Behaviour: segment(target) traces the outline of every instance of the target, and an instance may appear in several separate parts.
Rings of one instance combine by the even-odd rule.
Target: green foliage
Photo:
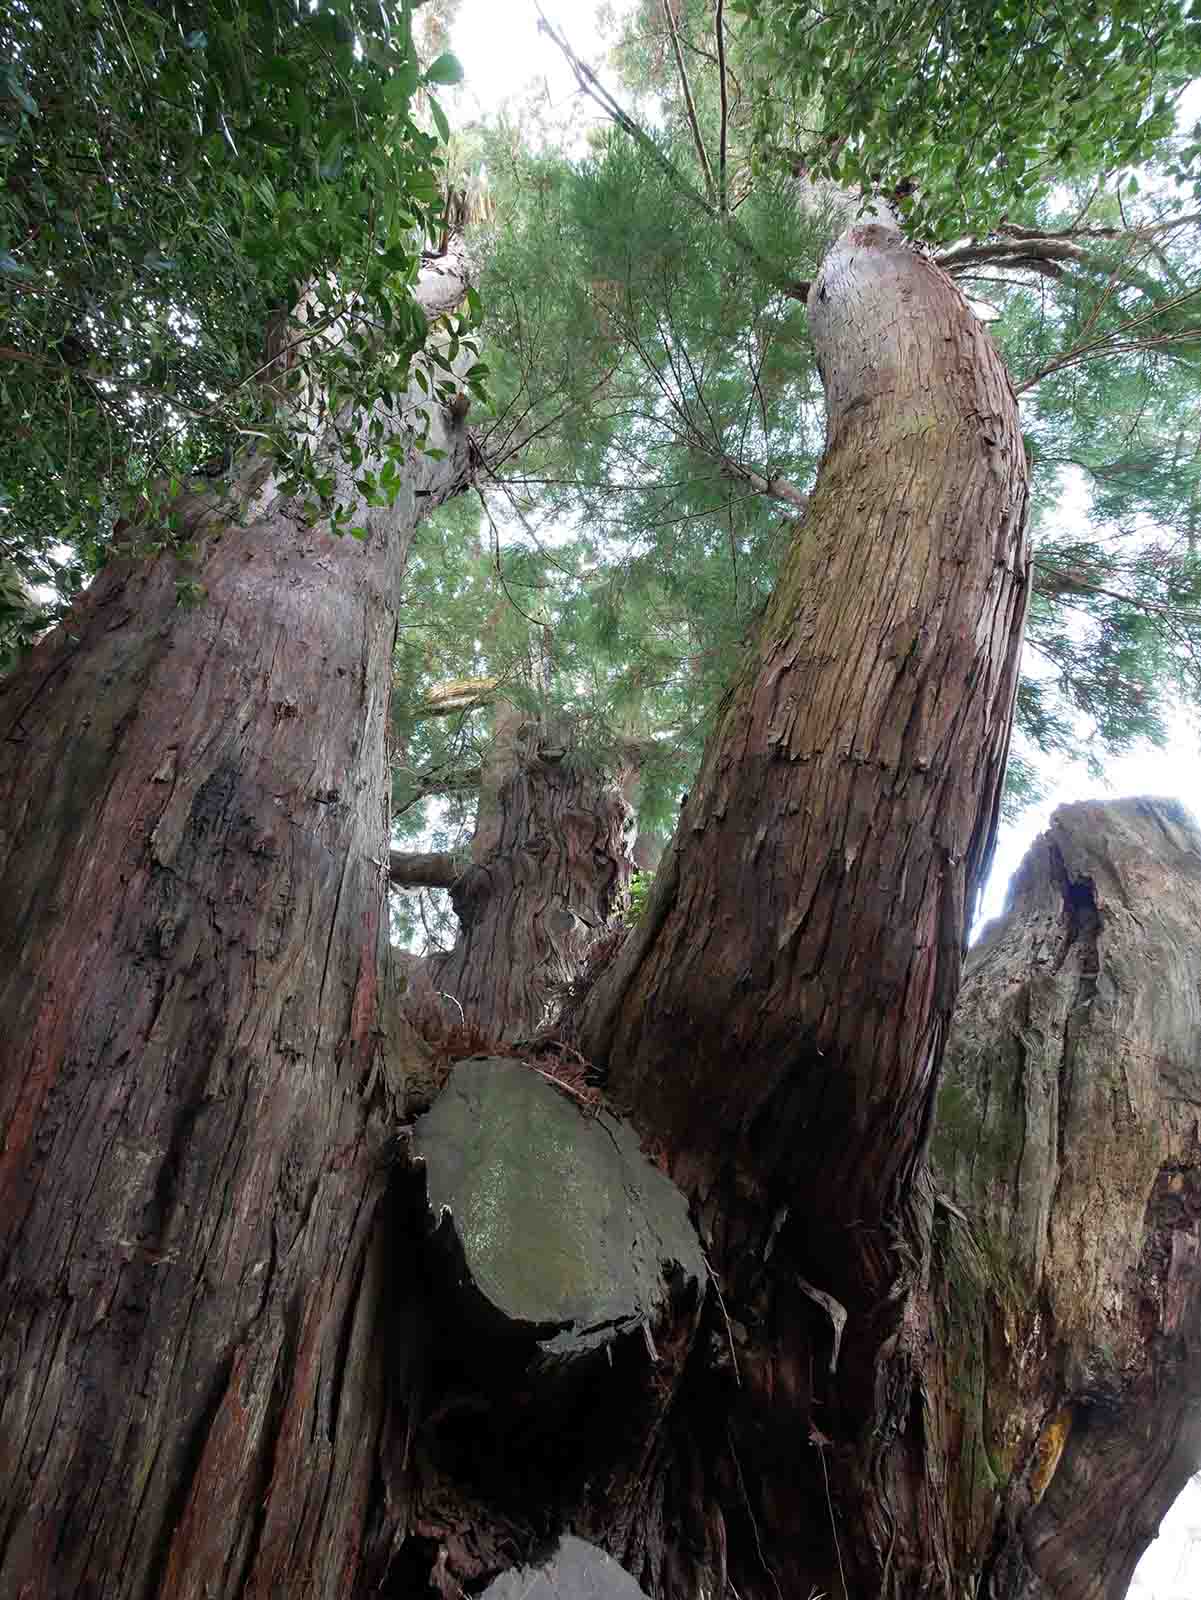
[[[625,919],[627,925],[633,926],[641,921],[646,911],[655,876],[654,872],[639,871],[633,874],[629,887],[629,904]]]
[[[886,7],[859,0],[818,7],[803,0],[731,0],[731,9],[746,18],[761,40],[760,72],[787,85],[787,97],[761,95],[754,134],[759,151],[813,177],[896,196],[915,236],[933,240],[985,232],[1020,201],[1077,175],[1140,162],[1172,131],[1174,94],[1201,71],[1201,19],[1190,4],[1135,0],[1112,7],[1058,0],[1037,7],[1014,0],[950,4],[913,0]]]
[[[498,211],[480,282],[489,312],[490,401],[476,426],[491,522],[483,528],[490,606],[507,605],[521,635],[512,659],[519,681],[533,620],[551,636],[553,690],[576,717],[586,714],[596,748],[639,744],[641,827],[669,831],[722,693],[770,588],[794,507],[763,497],[751,480],[778,475],[803,484],[814,471],[824,431],[820,392],[801,307],[748,265],[739,245],[716,234],[703,214],[674,204],[670,178],[646,151],[618,136],[601,138],[592,157],[577,163],[515,149],[511,131],[503,129],[483,143]],[[816,264],[823,239],[766,181],[742,209],[745,229],[763,252]],[[457,630],[460,637],[489,638],[489,671],[507,671],[494,628]],[[483,670],[446,666],[447,678]]]
[[[1031,384],[1024,412],[1034,485],[1035,580],[1018,712],[1026,755],[1037,749],[1085,760],[1098,772],[1102,761],[1141,740],[1162,741],[1170,704],[1201,705],[1201,464],[1195,441],[1200,378],[1195,357],[1201,274],[1195,219],[1180,214],[1178,191],[1153,170],[1144,173],[1144,194],[1122,202],[1087,185],[1060,191],[1058,207],[1030,207],[1027,217],[1050,234],[1078,222],[1084,261],[1050,279],[988,283],[986,290],[1002,314],[992,328],[1018,381]],[[1027,770],[1019,760],[1012,775],[1022,785]]]
[[[639,728],[657,772],[646,789],[659,826],[669,828],[730,673],[771,584],[796,513],[760,490],[776,475],[802,491],[811,481],[824,438],[823,407],[802,309],[779,288],[784,279],[811,277],[838,223],[798,206],[791,175],[759,160],[757,114],[764,95],[796,100],[795,82],[765,74],[760,46],[731,31],[725,124],[731,200],[738,206],[740,240],[723,231],[703,204],[681,202],[716,165],[722,112],[711,50],[712,7],[692,2],[677,11],[707,161],[699,160],[658,6],[647,8],[623,44],[624,104],[649,90],[666,113],[662,132],[595,136],[585,160],[529,155],[511,128],[483,140],[500,212],[484,277],[495,405],[481,432],[505,561],[532,563],[526,578],[555,596],[548,615],[556,657],[610,728]],[[1168,700],[1201,701],[1201,621],[1195,603],[1195,462],[1182,443],[1195,428],[1199,324],[1197,219],[1182,213],[1182,149],[1169,146],[1120,197],[1103,172],[1045,194],[1038,185],[1011,192],[1006,223],[972,242],[957,270],[967,293],[989,300],[1000,315],[993,327],[1017,382],[1030,387],[1024,413],[1033,465],[1038,574],[1010,788],[1011,804],[1036,795],[1039,752],[1096,760],[1162,734]],[[1037,126],[1043,104],[1022,100],[1028,122]],[[1148,55],[1161,73],[1172,52]],[[1043,258],[1027,240],[1047,240]]]
[[[321,509],[333,512],[331,464],[309,441],[332,416],[341,417],[343,457],[358,467],[363,449],[356,425],[371,408],[393,406],[427,330],[409,292],[425,235],[436,232],[443,205],[440,141],[414,122],[414,99],[432,85],[456,81],[460,69],[449,55],[422,74],[411,37],[408,5],[365,0],[219,0],[199,6],[171,0],[14,1],[0,21],[0,397],[6,421],[0,444],[3,552],[25,580],[70,593],[105,557],[112,525],[148,495],[169,498],[190,472],[222,475],[240,450],[271,450]],[[385,453],[389,430],[381,423],[368,442]]]

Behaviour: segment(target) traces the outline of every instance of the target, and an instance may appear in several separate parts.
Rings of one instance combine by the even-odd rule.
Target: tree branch
[[[389,877],[393,886],[406,889],[425,888],[451,888],[461,874],[465,864],[460,856],[447,852],[418,853],[390,850],[389,855]]]
[[[475,709],[492,701],[500,681],[496,676],[450,680],[435,686],[429,691],[425,700],[411,713],[415,720],[446,716]]]
[[[1137,229],[1079,228],[1050,233],[1003,223],[997,230],[1000,237],[958,246],[935,254],[934,261],[953,277],[968,265],[989,263],[1001,269],[1035,271],[1054,278],[1063,276],[1063,262],[1098,274],[1108,274],[1151,295],[1159,288],[1154,279],[1138,269],[1138,261],[1128,259],[1115,264],[1104,260],[1086,246],[1088,241],[1127,240],[1127,258],[1140,243],[1151,249],[1154,237],[1170,228],[1199,220],[1195,215]]]
[[[1146,612],[1164,616],[1191,625],[1201,624],[1201,613],[1115,590],[1090,581],[1060,566],[1034,557],[1032,566],[1060,582],[1035,585],[1036,589],[1060,601],[1071,603],[1072,598],[1082,593],[1095,594]]]
[[[1124,322],[1117,327],[1090,340],[1083,337],[1068,351],[1044,365],[1021,383],[1015,385],[1015,394],[1020,395],[1054,372],[1105,353],[1125,353],[1168,347],[1175,343],[1194,344],[1201,340],[1201,326],[1158,334],[1151,330],[1145,334],[1133,332],[1163,314],[1201,295],[1201,286],[1188,290]],[[1097,315],[1095,310],[1085,329],[1094,323]]]
[[[783,502],[803,512],[808,506],[808,495],[787,481],[777,476],[765,477],[736,463],[730,457],[724,457],[724,474],[741,480],[757,493]]]
[[[720,110],[718,207],[724,217],[728,214],[727,154],[728,130],[728,97],[723,18],[724,0],[716,0],[715,27],[719,75]]]
[[[731,215],[723,215],[679,170],[644,129],[618,104],[603,86],[591,68],[577,57],[565,37],[554,28],[539,6],[540,30],[546,33],[562,52],[576,77],[580,89],[647,153],[670,180],[677,193],[699,208],[725,231],[738,249],[787,297],[805,303],[810,284],[789,278],[774,264],[761,255],[751,239]]]
[[[661,0],[663,13],[675,57],[688,119],[699,161],[706,180],[706,191],[710,204],[715,200],[717,192],[711,165],[704,145],[674,17],[671,7],[671,0]]]

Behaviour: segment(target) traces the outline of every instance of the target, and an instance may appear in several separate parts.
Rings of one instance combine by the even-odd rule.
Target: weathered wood
[[[543,1563],[515,1568],[499,1576],[483,1592],[483,1600],[646,1600],[644,1593],[630,1576],[605,1552],[581,1539],[568,1535],[561,1539],[550,1557]]]
[[[452,680],[436,685],[429,691],[425,700],[417,706],[411,714],[415,719],[444,717],[473,710],[490,703],[496,698],[500,680],[494,677]]]
[[[1024,1600],[1122,1600],[1139,1557],[1201,1454],[1201,828],[1175,803],[1148,800],[1063,807],[1020,867],[1003,917],[986,930],[969,961],[939,1099],[932,1162],[940,1193],[929,1294],[931,1335],[925,1378],[928,1477],[948,1483],[942,1559],[959,1582],[981,1573],[989,1595]]]
[[[471,858],[451,886],[451,900],[461,926],[453,950],[426,962],[426,976],[432,989],[454,997],[466,1020],[500,1041],[530,1037],[552,1018],[566,989],[578,976],[588,947],[621,922],[634,863],[630,851],[633,817],[616,776],[580,746],[570,718],[540,719],[502,701],[496,713],[493,742],[485,767]]]

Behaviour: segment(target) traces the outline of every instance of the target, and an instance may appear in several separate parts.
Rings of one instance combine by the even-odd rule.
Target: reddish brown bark
[[[853,226],[829,255],[810,294],[810,318],[828,397],[827,454],[752,650],[723,707],[642,924],[595,991],[580,1030],[583,1051],[608,1067],[611,1090],[665,1150],[672,1171],[694,1196],[734,1324],[753,1329],[724,1431],[706,1451],[710,1499],[738,1521],[737,1592],[804,1594],[812,1584],[876,1593],[884,1577],[893,1513],[879,1498],[881,1459],[911,1405],[899,1238],[930,1119],[936,1076],[959,981],[968,913],[991,850],[1016,685],[1027,581],[1026,462],[1011,385],[989,337],[948,279],[884,226]],[[832,1492],[856,1533],[834,1548],[832,1517],[819,1515]],[[753,1491],[731,1490],[743,1461],[755,1462]],[[832,1370],[834,1322],[846,1319]]]
[[[598,992],[582,1034],[586,1050],[608,1064],[613,1084],[704,1186],[722,1163],[733,1160],[759,1189],[778,1182],[833,1233],[879,1226],[914,1168],[957,983],[968,907],[991,847],[1016,682],[1026,583],[1026,465],[1012,389],[991,341],[950,281],[889,231],[874,225],[853,228],[826,261],[809,301],[829,402],[828,444],[816,487],[748,661],[726,700],[639,937]],[[889,1273],[881,1262],[863,1289],[874,1295]]]
[[[1123,947],[1112,930],[1153,922],[1167,879],[1136,853],[1104,883],[1104,860],[1066,870],[1059,902],[1034,894],[1031,970],[1005,969],[997,1008],[1024,1050],[1039,1005],[1068,1042],[1055,1117],[1036,1124],[1048,1072],[1025,1073],[1024,1127],[1054,1148],[1063,1282],[1030,1247],[1056,1230],[1025,1198],[1028,1151],[986,1173],[970,1141],[939,1144],[941,1194],[920,1174],[935,1077],[959,976],[966,911],[989,849],[1014,687],[1024,593],[1024,462],[1011,393],[989,341],[943,276],[875,225],[845,235],[814,286],[812,313],[831,403],[828,456],[762,629],[726,704],[643,927],[598,987],[585,1027],[612,1085],[692,1191],[721,1294],[655,1339],[633,1331],[570,1409],[536,1400],[516,1346],[479,1351],[422,1244],[420,1174],[399,1161],[401,1111],[433,1094],[445,1065],[414,1051],[410,1078],[380,1048],[396,1010],[378,964],[387,873],[383,713],[399,573],[418,489],[451,493],[462,461],[414,460],[404,501],[360,549],[303,529],[283,504],[201,543],[205,605],[180,612],[169,561],[111,569],[0,698],[0,889],[11,914],[0,949],[0,1591],[31,1597],[449,1595],[529,1558],[563,1524],[605,1543],[657,1600],[715,1596],[954,1596],[979,1580],[994,1600],[1114,1600],[1147,1526],[1131,1516],[1105,1551],[1094,1532],[1122,1518],[1120,1475],[1137,1479],[1154,1509],[1195,1457],[1201,1204],[1189,1064],[1159,1027],[1155,976],[1176,950],[1171,992],[1195,1025],[1197,911],[1190,898],[1174,939]],[[626,872],[627,807],[564,733],[508,709],[469,870],[455,882],[465,935],[436,982],[481,1021],[526,1034],[616,908]],[[1087,1024],[1099,1042],[1152,1017],[1143,1045],[1161,1096],[1130,1119],[1096,1047],[1093,1076],[1078,1074]],[[1094,1302],[1072,1286],[1073,1240],[1092,1211],[1138,1246]],[[1004,1235],[1010,1256],[979,1269],[968,1326],[959,1317],[950,1239],[960,1215]],[[1016,1074],[1005,1044],[991,1063],[975,1039],[952,1063],[992,1107]],[[1091,1178],[1102,1143],[1123,1202],[1111,1215]],[[996,1447],[990,1428],[1013,1447],[977,1481],[961,1468]],[[1187,839],[1168,876],[1189,877]]]
[[[387,865],[385,712],[402,564],[417,515],[463,483],[465,438],[452,430],[447,460],[415,456],[393,511],[364,511],[365,544],[307,528],[297,507],[262,487],[250,526],[209,526],[186,573],[173,558],[112,564],[0,694],[0,1038],[0,1592],[16,1597],[340,1594],[359,1557],[382,1381],[363,1353],[380,1313],[367,1247],[385,1182],[384,1127],[366,1094],[376,1066],[378,969]],[[179,607],[178,578],[204,583],[203,604]]]

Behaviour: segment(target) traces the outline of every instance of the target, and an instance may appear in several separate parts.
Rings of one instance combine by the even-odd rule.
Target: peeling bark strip
[[[1004,917],[990,926],[969,959],[938,1102],[932,1167],[947,1202],[936,1212],[923,1430],[926,1480],[948,1485],[944,1517],[901,1534],[902,1567],[953,1574],[957,1592],[980,1577],[986,1594],[1036,1600],[1122,1600],[1137,1561],[1201,1456],[1201,832],[1180,806],[1162,800],[1064,806],[1018,870]]]
[[[885,226],[852,226],[829,254],[809,296],[810,321],[829,397],[828,445],[817,483],[754,646],[724,706],[642,925],[595,993],[581,1034],[584,1051],[608,1065],[615,1092],[670,1149],[679,1175],[703,1190],[731,1159],[755,1188],[778,1194],[807,1218],[814,1281],[850,1305],[871,1303],[895,1271],[878,1229],[913,1171],[930,1111],[934,1077],[958,984],[967,912],[991,850],[1016,686],[1027,582],[1026,463],[1011,385],[991,341],[950,280]]]
[[[364,544],[306,528],[298,509],[261,484],[251,526],[209,527],[187,577],[205,585],[203,604],[179,608],[174,559],[112,564],[0,694],[0,1336],[0,1592],[6,1596],[202,1597],[340,1594],[357,1558],[382,1407],[363,1345],[379,1300],[366,1266],[366,1244],[383,1187],[380,1127],[369,1122],[363,1091],[375,1065],[377,978],[387,862],[386,701],[403,563],[417,517],[464,484],[466,436],[439,412],[431,434],[447,458],[412,455],[394,508],[361,510]],[[447,291],[449,264],[439,263],[436,293]]]

